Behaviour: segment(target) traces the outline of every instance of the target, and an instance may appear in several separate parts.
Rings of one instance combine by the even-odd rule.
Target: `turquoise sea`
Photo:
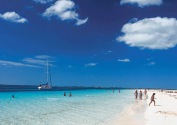
[[[102,125],[113,118],[116,115],[120,113],[128,106],[135,103],[134,94],[133,96],[134,90],[121,90],[120,93],[116,90],[113,91],[111,90],[108,91],[104,89],[90,89],[86,90],[79,90],[65,91],[68,96],[63,96],[64,91],[37,91],[15,92],[0,92],[0,125]],[[72,97],[68,97],[70,91],[72,93]],[[11,98],[13,94],[16,98]]]

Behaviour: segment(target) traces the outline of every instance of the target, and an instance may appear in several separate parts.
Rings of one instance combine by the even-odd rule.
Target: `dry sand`
[[[155,107],[153,104],[153,102],[149,107],[148,104],[145,113],[145,121],[146,125],[177,125],[177,93],[168,93],[164,91],[165,92],[161,92],[158,90],[152,90],[148,92],[149,99],[147,99],[147,103],[149,104],[151,95],[154,93],[156,93],[155,97],[156,105]]]
[[[125,108],[121,114],[119,114],[112,119],[113,120],[103,125],[177,125],[177,93],[168,93],[165,91],[161,92],[160,90],[149,90],[147,94],[147,96],[143,96],[143,100],[138,100],[140,99],[135,100],[135,103]],[[149,106],[150,99],[153,93],[156,93],[155,97],[156,104],[155,107],[153,103]]]

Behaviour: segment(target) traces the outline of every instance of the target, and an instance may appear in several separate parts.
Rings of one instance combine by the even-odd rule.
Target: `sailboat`
[[[47,70],[46,75],[47,79],[45,80],[47,80],[46,84],[40,84],[38,87],[39,90],[47,90],[52,89],[51,75],[48,61],[47,59]]]

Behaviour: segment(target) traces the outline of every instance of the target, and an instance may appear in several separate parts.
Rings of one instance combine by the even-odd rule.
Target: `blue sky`
[[[177,46],[177,0],[134,0],[132,3],[132,0],[28,0],[8,1],[0,0],[0,84],[12,84],[37,85],[40,83],[45,83],[45,71],[46,59],[50,60],[53,85],[64,86],[81,86],[132,87],[171,88],[177,88]]]

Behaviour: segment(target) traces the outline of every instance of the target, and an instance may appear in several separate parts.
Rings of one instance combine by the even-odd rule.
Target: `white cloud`
[[[83,20],[81,19],[77,19],[76,25],[81,25],[87,22],[88,20],[88,18],[84,19]]]
[[[39,56],[35,56],[35,58],[42,59],[49,59],[53,57],[46,55],[37,55]]]
[[[110,50],[109,50],[104,53],[107,55],[111,53],[113,52]]]
[[[175,47],[177,43],[177,22],[176,18],[171,18],[163,17],[165,18],[157,17],[155,18],[146,18],[133,23],[128,23],[124,25],[121,31],[125,34],[124,35],[117,38],[117,41],[120,42],[124,42],[127,44],[132,47],[136,47],[152,49],[166,49]]]
[[[130,59],[119,59],[116,61],[123,62],[130,62]]]
[[[59,0],[55,2],[55,4],[46,9],[44,13],[43,14],[44,17],[48,17],[49,18],[54,16],[62,20],[62,21],[67,20],[72,20],[76,21],[76,25],[81,25],[87,22],[88,18],[81,20],[83,19],[79,19],[79,14],[75,12],[75,3],[73,1],[69,0]]]
[[[54,66],[54,65],[50,63],[54,62],[53,59],[53,57],[46,55],[39,55],[37,56],[33,57],[35,58],[25,58],[21,61],[31,64],[46,66],[47,64],[47,59],[48,61],[50,66]]]
[[[138,18],[132,18],[134,19],[130,19],[129,23],[133,23],[138,21]]]
[[[89,63],[84,65],[86,66],[84,67],[92,67],[97,65],[97,63]]]
[[[107,53],[112,53],[112,51],[110,50],[108,50]]]
[[[27,19],[23,18],[18,14],[14,12],[7,12],[3,14],[0,14],[0,18],[1,18],[8,21],[18,23],[26,23],[27,21]]]
[[[0,60],[0,64],[6,66],[15,66],[28,67],[41,68],[39,66],[31,65],[17,62],[13,62],[4,60]]]
[[[44,4],[49,3],[55,0],[33,0],[34,2]]]
[[[148,63],[148,66],[152,66],[156,64],[155,62],[152,62]]]
[[[41,59],[28,58],[24,58],[26,59],[21,60],[27,63],[29,63],[41,65],[46,65],[46,60],[41,60],[43,59],[39,60]]]
[[[49,65],[51,66],[55,66],[51,63],[55,61],[51,60],[53,59],[53,57],[46,55],[37,55],[39,56],[35,56],[34,58],[25,58],[20,61],[22,62],[11,62],[13,61],[0,60],[0,65],[9,66],[18,66],[29,67],[42,68],[42,67],[47,65],[47,59],[51,59],[49,61]]]
[[[138,4],[139,7],[149,6],[154,5],[158,5],[158,6],[162,4],[163,2],[163,0],[121,0],[120,2],[121,6],[123,4]]]

